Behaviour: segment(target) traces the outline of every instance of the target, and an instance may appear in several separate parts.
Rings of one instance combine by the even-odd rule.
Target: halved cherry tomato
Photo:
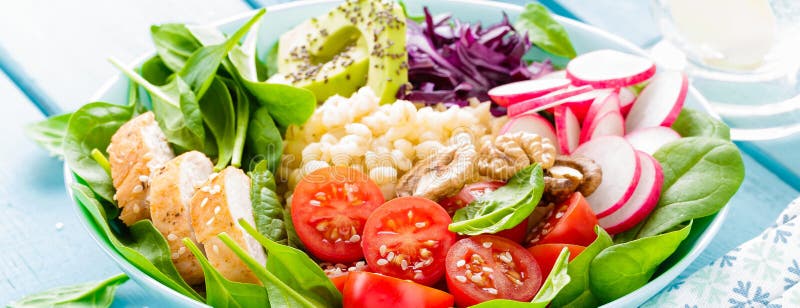
[[[345,263],[360,260],[363,256],[360,247],[364,224],[371,213],[383,203],[384,199],[380,188],[364,174],[352,168],[338,166],[319,169],[307,175],[297,184],[292,199],[291,217],[299,238],[311,254],[324,261]]]
[[[510,229],[503,230],[495,234],[495,235],[507,238],[517,243],[522,243],[527,235],[528,223],[528,219],[524,219],[521,223],[514,227]]]
[[[373,307],[387,308],[394,307],[421,307],[440,308],[453,307],[454,300],[453,296],[443,291],[409,281],[367,272],[354,272],[349,274],[343,293],[343,306],[348,308]]]
[[[340,292],[344,292],[344,288],[345,284],[349,277],[350,273],[344,273],[344,274],[334,277],[329,278],[334,285]]]
[[[598,222],[598,220],[581,193],[575,192],[566,200],[561,204],[557,206],[536,226],[530,231],[528,245],[534,245],[550,243],[569,244],[573,244],[583,246],[587,246],[595,240],[596,236],[594,229]]]
[[[567,248],[569,251],[569,261],[571,261],[581,253],[586,247],[577,245],[565,244],[543,244],[529,247],[528,250],[536,260],[541,269],[542,275],[547,278],[563,248]]]
[[[469,306],[486,301],[500,298],[521,301],[530,301],[541,287],[542,279],[542,274],[538,264],[531,254],[520,245],[502,237],[491,235],[479,235],[456,242],[447,254],[446,263],[447,268],[446,277],[448,288],[459,306]]]
[[[362,247],[367,263],[372,271],[403,279],[408,279],[426,285],[432,285],[444,275],[444,263],[447,252],[455,240],[455,234],[448,230],[448,226],[451,222],[450,216],[436,203],[427,199],[418,197],[401,197],[389,201],[377,209],[369,216],[364,229]]]
[[[495,190],[505,185],[505,183],[497,181],[490,182],[482,182],[470,184],[463,187],[461,191],[455,195],[446,198],[439,201],[440,205],[445,208],[449,215],[452,217],[456,210],[464,207],[473,201],[478,197],[482,196],[487,193]]]

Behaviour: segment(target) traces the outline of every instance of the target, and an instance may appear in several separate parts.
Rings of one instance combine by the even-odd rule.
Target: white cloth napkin
[[[778,217],[775,224],[766,230],[759,236],[750,240],[686,278],[674,280],[663,292],[646,302],[642,307],[762,307],[777,308],[800,307],[800,252],[800,198],[793,201]]]

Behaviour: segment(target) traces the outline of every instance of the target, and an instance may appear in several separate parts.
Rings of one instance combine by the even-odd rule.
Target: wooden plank
[[[105,60],[112,56],[126,62],[131,61],[146,52],[154,50],[149,35],[149,25],[168,22],[207,23],[240,13],[250,9],[244,2],[237,0],[201,0],[161,1],[157,0],[121,1],[87,0],[79,2],[33,0],[29,1],[0,1],[0,43],[6,51],[8,57],[0,60],[15,64],[34,83],[65,110],[72,110],[85,103],[104,82],[116,74],[117,70]]]

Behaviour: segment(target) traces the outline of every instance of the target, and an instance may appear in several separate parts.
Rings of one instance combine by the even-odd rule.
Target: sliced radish
[[[609,215],[599,219],[599,224],[609,233],[613,235],[629,229],[641,221],[650,214],[657,204],[661,193],[663,181],[663,173],[660,164],[651,155],[637,150],[637,156],[641,165],[641,173],[639,181],[630,199],[617,210]]]
[[[577,118],[581,124],[584,119],[592,103],[597,97],[604,96],[608,95],[612,90],[606,89],[602,89],[598,90],[594,90],[581,94],[570,97],[564,99],[564,105],[570,107]]]
[[[581,128],[578,120],[571,108],[564,105],[555,107],[554,114],[557,138],[561,153],[567,155],[573,152],[578,147]]]
[[[584,126],[581,132],[580,141],[582,143],[603,136],[615,136],[624,137],[624,119],[618,109],[607,112],[599,117],[600,118],[593,121],[590,127]]]
[[[619,88],[618,94],[620,102],[620,110],[623,116],[627,116],[634,103],[636,99],[636,94],[631,90],[627,87]]]
[[[581,145],[573,153],[585,156],[594,160],[600,167],[602,171],[602,182],[594,192],[586,198],[598,218],[606,217],[618,209],[629,200],[635,189],[640,177],[641,167],[635,150],[624,138],[615,136],[606,136],[593,139]]]
[[[586,114],[581,127],[590,128],[594,125],[594,121],[606,114],[613,111],[619,111],[620,107],[619,98],[615,92],[611,91],[607,91],[605,96],[598,96],[592,103]]]
[[[565,102],[564,99],[570,97],[591,91],[593,89],[589,86],[582,86],[580,87],[571,87],[555,91],[539,97],[516,103],[508,107],[508,116],[513,117],[528,112],[536,112],[554,107]]]
[[[670,142],[682,138],[679,134],[669,127],[658,126],[654,127],[651,127],[639,129],[631,132],[625,135],[625,138],[635,149],[646,153],[652,155],[663,145]]]
[[[559,71],[554,71],[546,74],[541,77],[537,78],[540,79],[562,79],[566,78],[566,71],[564,70],[557,70]]]
[[[566,73],[567,78],[571,79],[574,85],[590,85],[596,88],[617,88],[632,85],[647,80],[655,74],[656,68],[655,64],[652,60],[642,57],[607,49],[583,54],[573,59],[567,64]]]
[[[538,134],[539,135],[550,140],[554,147],[558,150],[558,141],[556,133],[553,127],[547,119],[537,114],[526,114],[512,119],[503,126],[501,130],[501,134],[518,132],[520,131]]]
[[[640,94],[630,111],[626,120],[626,127],[631,131],[646,127],[663,126],[671,126],[680,112],[684,103],[688,89],[688,81],[687,76],[680,72],[669,71],[658,74],[644,89]]]
[[[550,93],[554,91],[566,88],[570,85],[570,80],[566,79],[537,79],[535,80],[528,80],[515,82],[502,85],[489,90],[488,94],[494,102],[501,106],[506,106]]]

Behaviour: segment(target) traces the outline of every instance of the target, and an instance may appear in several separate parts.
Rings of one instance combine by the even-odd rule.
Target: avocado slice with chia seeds
[[[269,81],[286,83],[312,90],[320,103],[334,94],[349,96],[364,85],[370,86],[383,103],[393,102],[399,87],[407,82],[406,26],[404,13],[401,7],[393,1],[381,0],[349,0],[323,16],[307,20],[281,36],[278,49],[278,73]]]

